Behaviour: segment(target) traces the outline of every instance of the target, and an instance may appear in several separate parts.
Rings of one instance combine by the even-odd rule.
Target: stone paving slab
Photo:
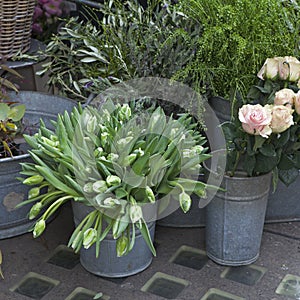
[[[219,265],[209,259],[205,260],[205,228],[172,228],[157,226],[155,240],[157,254],[149,268],[139,274],[125,278],[117,279],[110,279],[98,277],[87,272],[80,264],[75,256],[70,256],[68,252],[63,252],[63,257],[68,259],[62,263],[60,258],[53,259],[57,253],[63,251],[73,228],[72,216],[70,207],[66,206],[63,210],[48,226],[42,238],[33,239],[31,233],[8,239],[0,240],[0,247],[3,253],[3,271],[5,279],[0,281],[0,300],[29,300],[34,298],[22,295],[18,292],[25,292],[20,283],[29,276],[29,282],[34,278],[44,279],[48,277],[54,280],[54,285],[43,297],[34,299],[51,300],[72,300],[74,294],[82,295],[78,299],[92,299],[94,294],[102,292],[105,298],[101,299],[144,300],[180,299],[185,300],[238,300],[242,299],[257,300],[279,300],[300,299],[300,289],[297,284],[300,277],[300,222],[277,224],[266,224],[263,236],[260,256],[254,264],[247,267],[231,268]],[[90,294],[89,298],[83,296],[85,292]],[[35,291],[35,296],[42,295]],[[12,291],[16,286],[18,290]],[[276,291],[284,294],[277,294]]]

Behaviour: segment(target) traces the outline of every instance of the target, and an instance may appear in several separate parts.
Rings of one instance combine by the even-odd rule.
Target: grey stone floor
[[[300,222],[266,224],[264,230],[260,256],[254,264],[246,267],[237,267],[233,268],[217,265],[205,256],[205,228],[176,228],[156,226],[155,243],[157,250],[157,256],[146,270],[136,275],[119,279],[109,279],[98,277],[89,273],[80,265],[78,257],[64,248],[73,229],[72,215],[70,207],[66,206],[62,211],[48,226],[46,231],[41,238],[33,239],[30,232],[17,237],[0,240],[0,247],[3,253],[3,260],[2,269],[6,279],[0,281],[0,300],[28,300],[32,299],[55,300],[81,300],[92,299],[97,293],[103,293],[102,299],[135,299],[139,300],[148,299],[217,300],[244,299],[255,300],[264,299],[271,300],[300,299]],[[144,292],[145,285],[149,288]]]

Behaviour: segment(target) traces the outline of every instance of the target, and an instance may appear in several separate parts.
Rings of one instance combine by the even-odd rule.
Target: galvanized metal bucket
[[[300,196],[300,177],[299,174],[297,180],[287,187],[283,183],[279,181],[274,193],[271,188],[268,202],[266,214],[266,223],[290,222],[295,221],[300,221],[300,200],[299,202]]]
[[[206,249],[208,257],[217,263],[224,265],[237,266],[250,264],[257,260],[259,254],[267,204],[270,186],[271,177],[271,173],[255,177],[248,177],[237,171],[235,177],[224,176],[221,186],[227,191],[223,192],[218,192],[206,208]]]
[[[88,249],[82,248],[80,252],[80,261],[82,266],[89,272],[99,276],[115,278],[125,277],[136,274],[146,269],[152,263],[153,256],[150,250],[142,236],[139,230],[136,230],[135,244],[132,250],[126,255],[121,257],[117,257],[116,250],[116,241],[110,233],[102,240],[100,246],[100,254],[98,258],[96,258],[95,244]],[[86,215],[94,209],[81,203],[76,202],[72,202],[73,215],[75,225],[76,227]],[[152,241],[154,240],[155,228],[156,222],[147,223]]]
[[[27,194],[30,188],[30,187],[24,185],[15,177],[20,177],[21,168],[20,163],[27,162],[31,162],[30,156],[26,153],[26,149],[24,149],[24,154],[11,158],[0,159],[0,239],[11,237],[25,233],[30,229],[34,222],[33,221],[29,221],[27,216],[30,209],[31,205],[24,206],[15,210],[15,206],[27,198]],[[58,113],[62,113],[66,110],[71,111],[75,104],[75,102],[65,98],[31,91],[18,93],[17,95],[11,94],[13,100],[26,104],[26,112],[24,116],[24,120],[28,133],[33,133],[37,131],[40,118],[45,122],[48,127],[53,127],[49,120],[56,119]]]

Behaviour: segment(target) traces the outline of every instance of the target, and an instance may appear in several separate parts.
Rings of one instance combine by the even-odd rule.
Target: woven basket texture
[[[19,52],[24,53],[29,49],[31,40],[31,31],[32,21],[36,0],[0,0],[0,58],[9,58]]]

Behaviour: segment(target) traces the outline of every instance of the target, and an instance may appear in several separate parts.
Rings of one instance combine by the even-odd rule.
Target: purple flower
[[[32,31],[37,34],[42,33],[43,31],[43,30],[40,24],[38,23],[33,23],[32,26]]]
[[[92,81],[88,82],[84,85],[85,86],[83,87],[87,89],[93,85],[93,82]]]
[[[58,1],[53,1],[51,2],[50,2],[44,5],[45,12],[47,15],[47,12],[50,16],[53,15],[60,16],[62,13],[62,11],[60,7],[60,3],[56,2]]]
[[[33,20],[37,20],[38,18],[42,17],[43,13],[43,11],[41,7],[37,6],[36,5],[34,12]]]

